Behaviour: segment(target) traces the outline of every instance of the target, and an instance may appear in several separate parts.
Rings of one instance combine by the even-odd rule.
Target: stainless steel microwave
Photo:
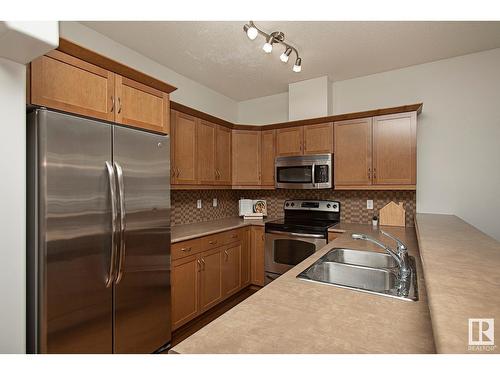
[[[332,178],[333,172],[332,154],[319,154],[315,155],[293,156],[281,157],[277,157],[275,163],[275,186],[278,188],[293,189],[319,189],[332,188],[333,184]]]

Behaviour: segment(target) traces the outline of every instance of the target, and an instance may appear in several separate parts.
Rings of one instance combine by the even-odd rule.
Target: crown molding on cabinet
[[[64,38],[60,38],[57,50],[87,62],[135,81],[139,82],[163,92],[170,93],[176,90],[177,88],[164,82],[150,76],[116,61],[90,50]]]
[[[299,120],[265,125],[235,124],[192,108],[173,101],[171,101],[171,108],[198,118],[233,129],[240,130],[254,130],[261,131],[308,125],[348,120],[362,118],[409,112],[421,113],[423,107],[423,103],[419,103],[394,107],[384,108],[366,111],[335,115],[309,119]]]

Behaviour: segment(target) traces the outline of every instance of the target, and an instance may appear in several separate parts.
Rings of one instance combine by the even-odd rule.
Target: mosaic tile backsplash
[[[214,220],[238,215],[238,202],[239,198],[260,199],[266,199],[268,207],[268,217],[278,217],[283,216],[283,204],[286,199],[303,199],[336,200],[341,202],[341,222],[370,224],[374,214],[378,215],[378,210],[391,201],[403,202],[406,210],[406,226],[414,226],[414,217],[416,209],[416,191],[344,191],[322,190],[172,190],[171,195],[172,208],[171,213],[171,224],[176,225],[193,223]],[[366,202],[369,198],[373,200],[374,210],[366,210]],[[196,205],[198,199],[202,199],[202,208],[197,210]],[[218,199],[218,207],[212,206],[213,197]]]

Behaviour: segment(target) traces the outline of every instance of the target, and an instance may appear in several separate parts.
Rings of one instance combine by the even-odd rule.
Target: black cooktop
[[[326,237],[328,229],[340,221],[340,202],[334,201],[295,200],[288,200],[284,202],[284,218],[266,223],[265,228],[266,232],[271,231],[293,232],[307,234],[320,234]]]
[[[325,235],[329,228],[337,224],[340,221],[334,220],[326,220],[304,219],[289,219],[284,218],[269,222],[266,222],[265,227],[266,231],[271,230],[289,232],[312,234],[320,234]]]

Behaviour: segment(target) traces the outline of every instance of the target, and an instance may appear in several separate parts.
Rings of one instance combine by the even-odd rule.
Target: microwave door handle
[[[312,176],[312,187],[315,187],[316,186],[315,181],[315,168],[316,164],[314,163],[312,163],[312,172],[311,170]]]

